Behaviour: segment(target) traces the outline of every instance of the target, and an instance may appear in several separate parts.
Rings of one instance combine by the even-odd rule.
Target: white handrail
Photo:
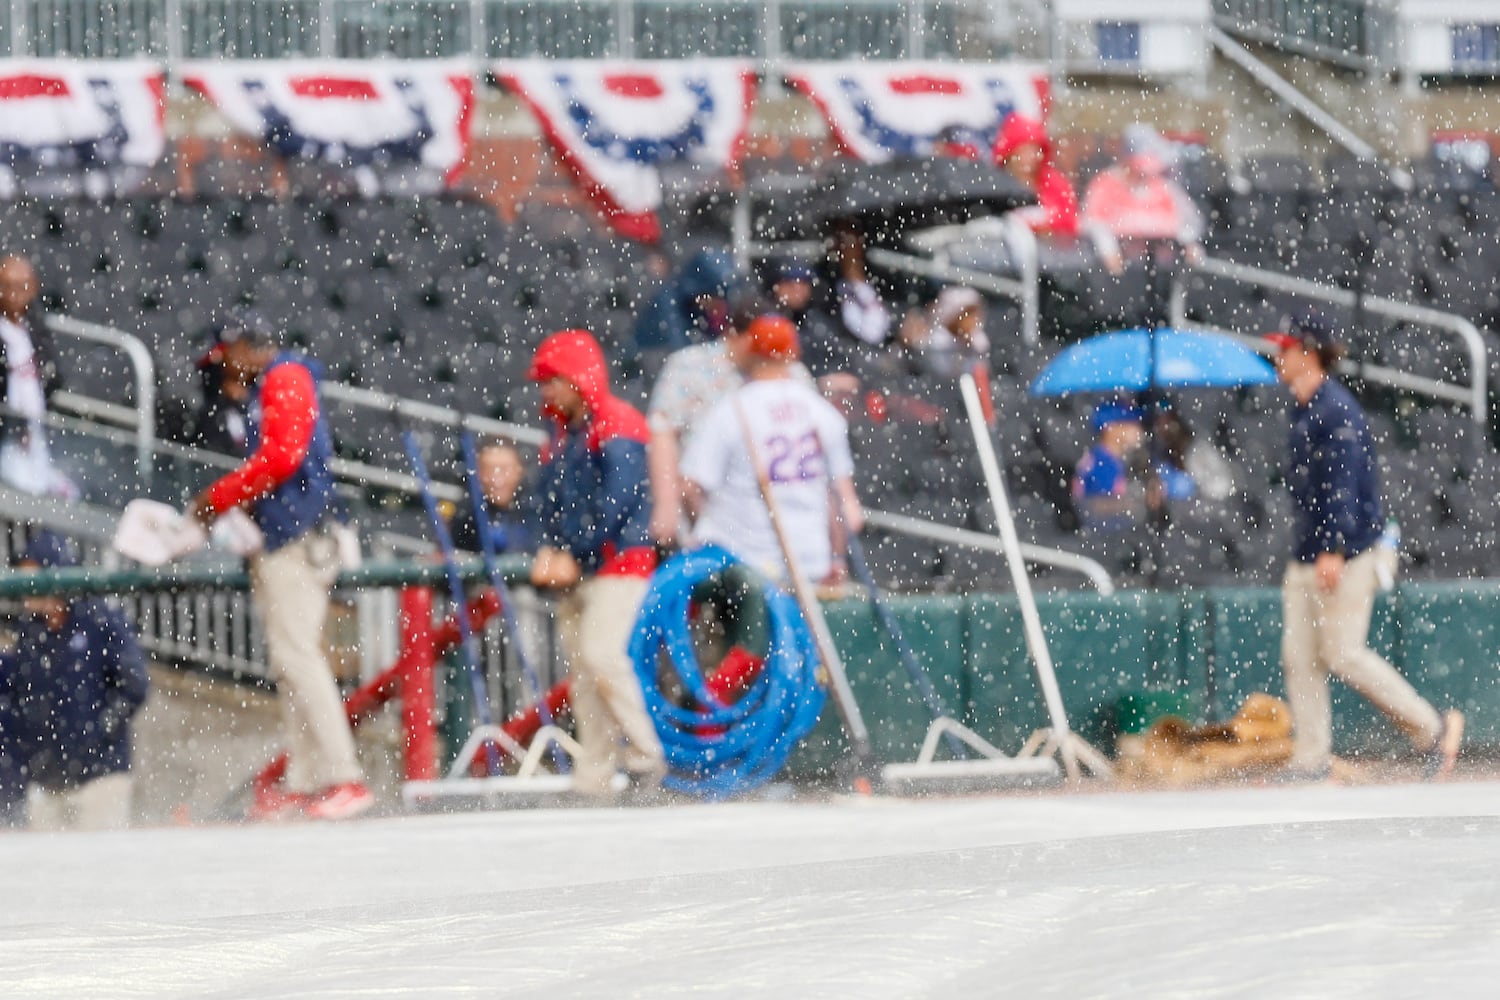
[[[1195,271],[1352,308],[1357,305],[1365,311],[1403,321],[1423,324],[1453,333],[1463,342],[1470,358],[1471,383],[1466,390],[1454,383],[1434,383],[1435,386],[1452,385],[1456,391],[1443,391],[1421,384],[1420,377],[1404,373],[1387,381],[1461,403],[1469,408],[1474,420],[1482,425],[1488,422],[1488,389],[1487,346],[1479,329],[1464,317],[1431,308],[1379,297],[1359,297],[1353,291],[1310,281],[1290,275],[1217,259],[1207,258],[1186,267]],[[1182,272],[1174,280],[1172,322],[1181,323],[1185,309]]]
[[[506,438],[525,445],[540,446],[546,443],[547,435],[545,431],[531,426],[474,415],[450,408],[402,398],[378,391],[337,382],[323,382],[319,388],[325,398],[408,418],[443,424]]]
[[[132,365],[136,389],[135,424],[138,472],[143,482],[148,482],[151,476],[155,439],[156,384],[154,361],[144,343],[138,338],[115,328],[62,315],[48,315],[44,321],[51,332],[113,347],[125,354]]]
[[[872,526],[894,532],[984,551],[1005,553],[1003,541],[992,535],[953,527],[922,519],[873,509],[866,509],[866,522]],[[1087,577],[1102,596],[1114,595],[1116,589],[1108,572],[1103,565],[1094,560],[1076,553],[1022,542],[1019,549],[1025,561],[1077,572]]]

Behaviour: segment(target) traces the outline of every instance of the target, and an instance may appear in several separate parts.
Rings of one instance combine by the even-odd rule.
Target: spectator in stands
[[[865,236],[853,222],[841,221],[834,224],[829,245],[829,262],[832,278],[828,286],[831,295],[820,305],[820,311],[832,321],[804,329],[803,361],[827,394],[857,394],[862,374],[878,361],[893,332],[893,315],[867,272]]]
[[[950,285],[941,291],[930,307],[928,331],[922,346],[923,367],[929,373],[945,378],[955,378],[965,373],[974,374],[981,385],[987,385],[990,343],[984,328],[985,304],[982,294],[970,288]]]
[[[1110,401],[1097,405],[1092,420],[1096,441],[1077,465],[1071,489],[1085,527],[1109,530],[1123,528],[1138,522],[1142,513],[1142,496],[1132,486],[1132,465],[1145,440],[1144,415],[1140,408],[1123,402]]]
[[[1201,256],[1202,217],[1189,196],[1169,174],[1170,148],[1163,138],[1147,126],[1134,125],[1126,130],[1123,155],[1117,164],[1096,176],[1086,188],[1082,212],[1083,220],[1095,238],[1103,262],[1112,273],[1120,273],[1128,260],[1145,258],[1166,263],[1180,250],[1191,259]]]
[[[656,293],[639,316],[634,333],[637,352],[663,352],[676,350],[711,339],[721,334],[728,320],[728,298],[735,285],[735,265],[729,254],[723,251],[703,250],[691,257],[673,278]]]
[[[1011,114],[1001,128],[992,151],[993,161],[1033,191],[1039,200],[1037,205],[1017,210],[1014,214],[1038,235],[1074,238],[1079,233],[1079,211],[1078,198],[1071,182],[1052,162],[1051,142],[1042,123],[1019,114]]]
[[[834,335],[830,325],[830,317],[815,307],[817,278],[814,269],[798,261],[788,261],[776,267],[769,288],[771,306],[777,312],[790,318],[798,328],[799,336],[804,342],[811,340],[821,343],[828,342]]]
[[[766,314],[753,321],[747,329],[748,382],[709,411],[683,458],[683,475],[689,484],[688,505],[695,514],[694,541],[723,546],[761,574],[777,580],[787,577],[786,563],[761,492],[757,462],[763,468],[799,569],[810,581],[833,580],[840,576],[838,559],[843,531],[862,531],[864,515],[852,482],[853,466],[844,418],[796,375],[795,365],[799,351],[795,326],[783,316]]]
[[[1465,718],[1456,709],[1440,714],[1384,659],[1368,647],[1373,602],[1382,577],[1392,579],[1399,563],[1394,547],[1381,542],[1384,528],[1374,445],[1364,413],[1352,394],[1328,374],[1344,353],[1327,318],[1309,312],[1287,322],[1281,331],[1266,335],[1277,346],[1276,367],[1279,379],[1293,395],[1286,475],[1294,506],[1294,550],[1283,579],[1282,665],[1293,726],[1292,774],[1316,779],[1328,776],[1331,760],[1331,716],[1329,675],[1335,675],[1391,719],[1424,757],[1428,777],[1443,777],[1452,771],[1460,748]]]
[[[735,302],[729,327],[723,336],[709,343],[691,346],[669,356],[653,388],[647,412],[651,435],[648,457],[652,498],[651,532],[658,545],[676,546],[683,526],[682,486],[679,474],[679,460],[702,417],[718,402],[743,384],[748,360],[747,341],[743,332],[756,317],[772,311],[771,303],[758,296],[745,296]],[[810,384],[812,378],[800,364],[796,366],[799,376]]]
[[[250,560],[251,591],[264,625],[270,663],[276,682],[290,758],[283,792],[256,803],[255,817],[269,819],[303,815],[316,819],[344,819],[364,813],[375,801],[364,783],[351,731],[323,645],[323,629],[336,576],[357,545],[338,496],[329,464],[334,452],[317,387],[322,368],[312,359],[277,348],[275,331],[257,314],[239,311],[220,324],[218,337],[225,379],[239,382],[254,395],[248,439],[251,453],[245,462],[197,495],[189,513],[205,525],[233,507],[247,507],[264,536],[264,550]]]
[[[1227,460],[1210,444],[1199,439],[1177,411],[1169,407],[1159,411],[1153,424],[1152,451],[1155,458],[1155,474],[1160,487],[1162,500],[1168,503],[1199,498],[1222,502],[1232,496],[1235,488],[1233,471]]]
[[[146,662],[133,629],[121,613],[98,599],[40,595],[22,599],[27,616],[19,625],[13,647],[0,657],[0,786],[0,825],[24,822],[26,788],[30,788],[30,827],[41,830],[97,830],[127,827],[131,808],[131,722],[149,691]],[[78,565],[67,541],[48,531],[37,531],[15,566],[25,572]]]
[[[665,775],[664,755],[627,650],[637,614],[657,559],[651,540],[647,458],[648,426],[643,415],[610,392],[607,364],[598,342],[586,331],[570,330],[551,334],[538,348],[527,377],[540,385],[543,412],[553,425],[552,439],[544,451],[538,490],[541,545],[532,564],[531,583],[538,589],[559,592],[558,627],[571,675],[570,705],[577,726],[580,749],[574,762],[574,788],[585,795],[606,796],[620,762],[636,785],[652,787]]]
[[[55,349],[45,325],[35,320],[34,309],[39,289],[36,272],[26,257],[11,255],[0,258],[0,363],[0,395],[5,411],[0,417],[0,481],[23,492],[71,498],[79,495],[72,483],[53,466],[44,421],[49,400],[61,384]]]
[[[525,469],[519,449],[508,441],[494,439],[484,443],[477,452],[478,477],[489,515],[491,536],[496,554],[530,552],[536,549],[534,520],[522,489],[525,478]],[[482,548],[472,504],[461,503],[450,521],[449,527],[453,543],[461,551],[479,552]]]

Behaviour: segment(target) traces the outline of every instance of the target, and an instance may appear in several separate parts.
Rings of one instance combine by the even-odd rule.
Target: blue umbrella
[[[1096,336],[1067,348],[1046,365],[1029,387],[1032,395],[1043,396],[1084,392],[1147,391],[1200,387],[1228,387],[1272,383],[1277,379],[1271,363],[1237,341],[1219,334],[1163,328],[1119,331]]]

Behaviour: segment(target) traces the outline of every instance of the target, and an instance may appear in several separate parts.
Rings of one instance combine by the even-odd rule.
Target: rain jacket
[[[1042,161],[1035,180],[1035,193],[1039,201],[1038,205],[1018,210],[1015,214],[1036,233],[1070,237],[1077,236],[1079,231],[1079,207],[1076,193],[1070,181],[1052,162],[1052,145],[1042,122],[1013,113],[1006,120],[998,134],[992,153],[993,162],[999,167],[1019,147],[1030,144],[1038,146],[1042,152]]]
[[[725,300],[734,285],[735,267],[730,255],[721,251],[704,250],[697,253],[684,264],[680,271],[657,292],[638,317],[634,335],[637,349],[677,349],[718,336],[727,315],[705,315],[697,301],[703,295]]]
[[[52,631],[41,618],[24,618],[17,629],[15,647],[0,658],[0,786],[0,800],[10,798],[29,781],[52,790],[73,789],[95,778],[130,769],[130,721],[148,693],[146,663],[134,632],[121,613],[95,598],[72,601],[62,628]],[[74,565],[60,538],[40,532],[23,557],[46,567]]]
[[[252,453],[245,463],[213,484],[206,495],[216,514],[245,503],[264,536],[266,552],[273,552],[307,533],[331,517],[343,520],[329,463],[333,457],[332,441],[316,390],[322,367],[312,360],[289,352],[278,354],[258,380],[256,397],[250,411],[247,444]]]
[[[568,426],[557,413],[546,412],[554,427],[552,438],[542,452],[537,495],[541,545],[568,551],[585,571],[606,575],[649,576],[655,567],[655,552],[649,534],[650,496],[645,449],[651,435],[644,415],[610,393],[606,363],[597,341],[586,331],[570,330],[552,334],[539,347],[527,376],[535,382],[563,376],[577,388],[586,403],[587,415],[582,421]]]
[[[1350,391],[1332,379],[1326,379],[1308,403],[1293,406],[1286,478],[1295,506],[1295,559],[1311,564],[1321,553],[1337,553],[1351,559],[1373,546],[1384,529],[1373,443],[1365,416]]]
[[[1172,240],[1185,244],[1197,242],[1202,232],[1202,219],[1196,207],[1181,187],[1158,165],[1145,177],[1132,180],[1123,166],[1114,167],[1097,175],[1086,190],[1082,213],[1085,221],[1117,239]]]

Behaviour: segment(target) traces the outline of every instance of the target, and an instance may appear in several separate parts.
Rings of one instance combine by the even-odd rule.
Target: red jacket
[[[1070,237],[1077,236],[1079,229],[1079,206],[1075,190],[1066,176],[1052,164],[1052,147],[1044,126],[1038,121],[1013,113],[1007,118],[998,135],[992,153],[994,163],[1000,167],[1016,149],[1024,145],[1037,145],[1042,152],[1042,160],[1034,184],[1034,191],[1039,201],[1039,205],[1019,210],[1016,214],[1037,233]]]

